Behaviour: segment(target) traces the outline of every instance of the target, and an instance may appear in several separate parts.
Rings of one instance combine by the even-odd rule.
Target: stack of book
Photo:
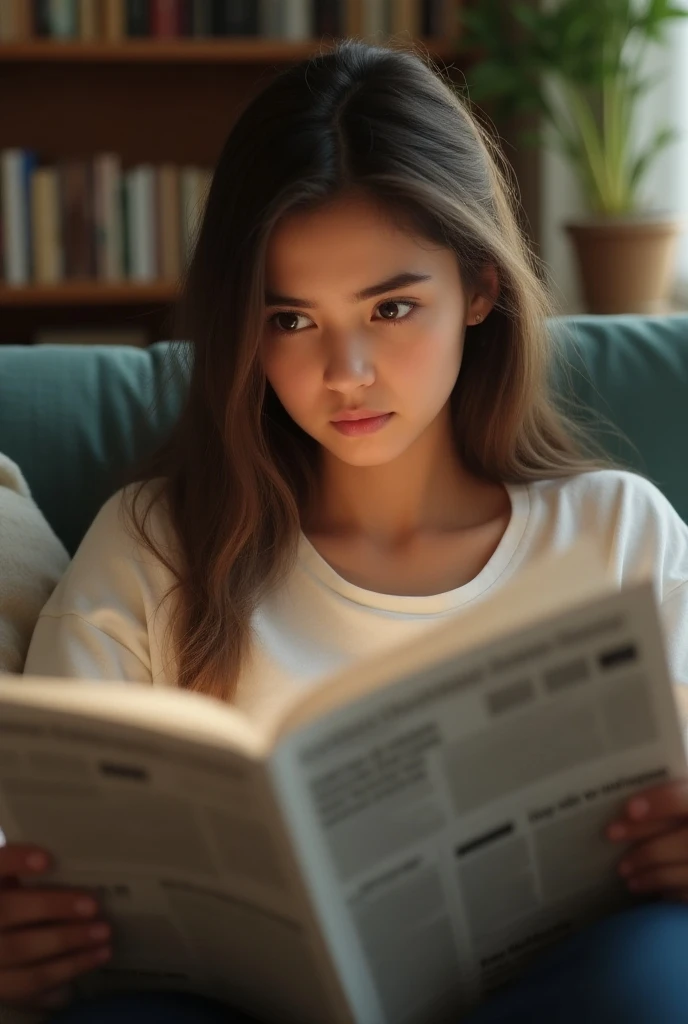
[[[71,280],[97,280],[109,282],[177,281],[188,261],[213,172],[202,167],[142,164],[123,170],[119,156],[103,152],[90,159],[63,160],[53,165],[42,165],[34,152],[20,149],[0,150],[0,280],[9,285],[54,284]]]
[[[20,41],[36,37],[63,39],[116,41],[134,37],[159,38],[249,36],[304,40],[327,34],[335,36],[355,35],[372,36],[400,33],[436,38],[454,36],[456,0],[0,0],[0,42]]]

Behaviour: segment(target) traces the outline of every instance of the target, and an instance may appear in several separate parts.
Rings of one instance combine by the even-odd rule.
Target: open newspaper
[[[430,629],[412,644],[360,662],[296,701],[274,728],[261,730],[229,706],[197,694],[125,684],[4,677],[0,683],[0,823],[9,841],[31,840],[53,851],[57,865],[49,883],[88,887],[100,895],[115,932],[114,960],[83,982],[86,990],[168,988],[212,995],[263,1020],[307,1024],[428,1024],[451,1019],[522,970],[535,953],[598,917],[622,907],[627,898],[614,870],[622,851],[604,837],[604,829],[633,791],[686,774],[684,749],[651,578],[620,590],[602,576],[594,549],[588,543],[527,569],[494,596]]]

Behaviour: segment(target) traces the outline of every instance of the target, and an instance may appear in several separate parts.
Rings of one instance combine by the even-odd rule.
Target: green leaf
[[[636,190],[655,159],[661,151],[678,138],[678,132],[668,127],[662,127],[657,132],[652,140],[636,158],[632,163],[629,173],[629,180],[631,187]]]

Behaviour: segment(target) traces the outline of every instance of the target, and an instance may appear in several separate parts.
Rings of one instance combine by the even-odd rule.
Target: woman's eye
[[[277,330],[283,333],[295,333],[301,329],[304,325],[299,325],[299,321],[309,321],[309,318],[304,315],[289,311],[275,313],[270,319],[269,317],[269,323],[275,326]]]
[[[400,300],[386,300],[377,307],[377,312],[381,313],[381,319],[394,322],[404,319],[415,309],[416,304],[410,301]],[[402,313],[397,312],[403,307],[406,307],[408,312]]]

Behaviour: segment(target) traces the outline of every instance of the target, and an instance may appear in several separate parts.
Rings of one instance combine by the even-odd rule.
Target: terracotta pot
[[[660,313],[668,310],[678,236],[683,224],[676,218],[654,214],[628,217],[581,221],[564,225],[576,249],[583,293],[589,313]]]

